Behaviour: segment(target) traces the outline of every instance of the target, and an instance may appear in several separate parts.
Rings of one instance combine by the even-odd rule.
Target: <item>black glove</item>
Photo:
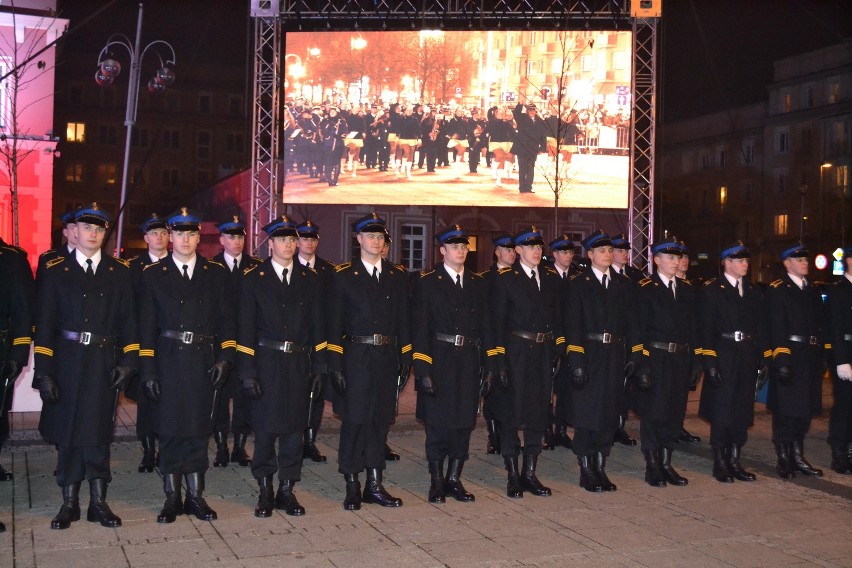
[[[629,361],[625,364],[624,371],[624,376],[625,378],[629,378],[633,376],[635,371],[635,364],[633,361]],[[641,384],[640,387],[641,389]]]
[[[415,377],[415,391],[423,394],[427,396],[433,397],[436,395],[436,391],[435,384],[433,380],[430,376],[426,375],[427,376],[419,376]]]
[[[572,385],[578,390],[582,390],[586,385],[589,381],[589,377],[587,376],[586,371],[584,367],[578,367],[574,368],[571,374]]]
[[[786,386],[789,386],[792,382],[793,378],[789,367],[784,366],[780,366],[775,369],[775,376],[779,384]]]
[[[257,379],[252,377],[253,378],[241,378],[241,388],[246,398],[250,400],[259,400],[262,396],[262,390],[260,384]]]
[[[344,373],[341,371],[334,371],[329,374],[334,389],[340,396],[344,396],[346,392],[347,388],[347,382]]]
[[[757,372],[756,385],[756,390],[758,391],[763,388],[767,381],[768,380],[769,370],[768,366],[764,365],[760,365]]]
[[[401,393],[403,392],[408,382],[410,377],[411,365],[403,363],[404,364],[400,364],[398,373],[399,379],[399,383],[398,392]]]
[[[11,387],[22,371],[24,366],[14,359],[9,359],[5,364],[3,376],[0,378],[4,383],[8,380]]]
[[[700,367],[694,366],[691,371],[689,377],[689,386],[690,390],[695,390],[701,378],[702,371]]]
[[[639,372],[636,378],[637,383],[636,383],[640,390],[645,391],[649,390],[652,385],[652,381],[650,372],[644,369]]]
[[[552,363],[552,377],[555,378],[559,373],[562,367],[562,362],[563,356],[562,354],[558,354],[553,357]]]
[[[229,375],[232,365],[226,361],[218,361],[208,370],[213,388],[216,390],[220,389],[225,383]]]
[[[130,367],[122,366],[116,366],[111,373],[111,385],[113,389],[120,391],[125,391],[136,371]]]
[[[314,400],[318,399],[321,394],[323,384],[325,380],[325,374],[315,373],[310,376],[311,381],[310,388],[310,395]]]
[[[43,374],[45,375],[36,375],[34,383],[40,394],[40,398],[46,403],[57,403],[60,398],[59,389],[51,375]]]
[[[153,402],[159,402],[161,394],[159,380],[155,377],[149,377],[144,381],[143,386],[143,390],[145,397],[149,400]]]
[[[710,382],[713,386],[717,387],[721,386],[722,382],[722,377],[717,368],[715,367],[711,367],[706,371],[705,375],[705,379]]]
[[[483,398],[487,398],[492,392],[495,379],[493,372],[489,372],[483,375],[480,384],[480,396]]]
[[[509,386],[509,377],[507,369],[501,369],[498,373],[497,379],[499,386],[502,390],[507,390]]]

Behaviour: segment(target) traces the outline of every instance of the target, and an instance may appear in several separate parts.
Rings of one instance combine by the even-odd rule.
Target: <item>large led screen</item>
[[[557,193],[560,207],[627,208],[631,109],[631,32],[610,31],[414,31],[410,32],[287,32],[283,60],[283,116],[284,202],[319,204],[427,205],[552,207]]]

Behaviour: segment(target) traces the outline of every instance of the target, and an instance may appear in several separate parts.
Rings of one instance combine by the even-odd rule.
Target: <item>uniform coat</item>
[[[830,420],[828,443],[834,447],[845,448],[846,444],[852,442],[852,381],[840,380],[835,366],[852,363],[852,282],[844,275],[841,279],[829,288],[825,305],[826,327],[826,343],[831,345],[828,355],[833,385],[833,403]]]
[[[131,277],[133,285],[133,293],[137,308],[139,308],[142,291],[142,273],[145,267],[153,263],[148,252],[146,252],[127,260],[131,271]],[[151,411],[149,407],[152,403],[143,395],[141,377],[138,375],[132,379],[124,395],[137,402],[137,414]]]
[[[3,282],[0,288],[0,350],[0,380],[6,373],[5,365],[10,361],[15,361],[22,370],[28,363],[30,344],[32,339],[33,285],[32,273],[24,252],[19,249],[0,244],[0,272]],[[0,446],[7,439],[9,431],[8,413],[11,408],[14,389],[14,382],[10,380],[8,386],[0,381],[0,397],[4,402],[0,410]],[[7,388],[4,397],[2,389]]]

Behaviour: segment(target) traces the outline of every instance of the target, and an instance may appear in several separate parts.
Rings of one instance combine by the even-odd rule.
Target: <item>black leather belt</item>
[[[510,334],[538,343],[544,343],[553,339],[553,332],[529,332],[518,330],[513,330]]]
[[[199,344],[203,343],[208,344],[212,344],[214,340],[214,336],[196,334],[196,333],[189,331],[162,330],[159,336],[179,341],[185,344]]]
[[[586,339],[592,341],[600,342],[604,344],[608,344],[613,343],[622,344],[625,340],[623,336],[618,336],[611,334],[613,333],[606,332],[602,333],[586,333]]]
[[[689,344],[680,344],[671,342],[667,343],[665,342],[651,341],[647,343],[650,347],[666,351],[670,353],[677,353],[688,352],[690,348]]]
[[[479,347],[481,342],[479,338],[468,337],[461,335],[455,335],[439,333],[435,332],[434,337],[436,340],[452,344],[457,347],[468,346],[472,346]]]
[[[814,336],[789,335],[787,340],[799,343],[805,343],[811,346],[817,346],[821,344],[818,336]]]
[[[843,336],[843,340],[846,341],[852,341],[852,334],[844,334]]]
[[[719,333],[719,337],[735,341],[735,342],[752,341],[754,340],[754,335],[740,331],[735,331],[733,332],[723,332]]]
[[[258,345],[260,346],[280,351],[284,353],[309,353],[310,349],[308,346],[288,341],[281,342],[267,339],[258,339]]]
[[[62,338],[84,345],[92,345],[102,347],[116,342],[116,336],[105,336],[94,334],[90,332],[77,332],[65,330],[60,330],[57,334]]]
[[[383,335],[384,334],[375,334],[371,335],[353,335],[345,337],[351,342],[377,346],[390,345],[396,344],[397,340],[396,337]]]

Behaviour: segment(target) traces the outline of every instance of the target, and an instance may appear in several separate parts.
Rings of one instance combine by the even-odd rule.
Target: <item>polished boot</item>
[[[445,503],[446,499],[445,488],[443,474],[443,469],[444,465],[443,460],[428,461],[428,467],[430,475],[430,487],[428,493],[428,502],[437,504]]]
[[[217,451],[213,463],[213,467],[227,467],[229,460],[229,452],[227,444],[227,432],[217,431],[214,434],[214,439],[217,447]]]
[[[617,487],[608,477],[605,471],[606,463],[606,456],[604,456],[602,452],[597,452],[594,457],[593,470],[600,482],[602,491],[616,491]]]
[[[673,450],[663,446],[659,451],[660,455],[660,468],[667,483],[676,486],[686,486],[688,483],[688,479],[682,476],[672,467],[671,463]],[[731,462],[727,461],[730,469]]]
[[[487,420],[486,424],[488,435],[488,439],[486,451],[487,454],[500,454],[500,423],[496,420]]]
[[[714,461],[712,473],[714,478],[718,481],[725,483],[731,483],[735,480],[728,466],[728,457],[724,448],[717,446],[713,446],[712,450]]]
[[[87,512],[87,521],[100,523],[103,527],[113,528],[121,526],[122,523],[120,518],[112,512],[109,506],[106,502],[107,486],[107,480],[102,479],[93,479],[89,481],[90,487],[90,501]]]
[[[734,478],[741,481],[751,482],[756,480],[756,476],[755,474],[744,469],[740,462],[741,450],[742,445],[737,443],[732,443],[728,450],[728,462],[729,469]]]
[[[618,427],[614,437],[614,441],[627,446],[637,446],[637,441],[628,435],[625,430],[625,426],[627,419],[627,415],[619,415]]]
[[[234,434],[234,447],[231,456],[230,461],[244,467],[250,466],[251,458],[247,454],[245,450],[245,446],[247,439],[247,434]]]
[[[361,487],[358,478],[358,474],[344,474],[344,478],[346,482],[346,495],[343,502],[344,509],[350,511],[360,510],[361,506]]]
[[[464,463],[461,459],[450,458],[448,465],[445,482],[446,495],[450,495],[460,502],[471,502],[475,501],[475,496],[467,491],[463,485],[461,478]]]
[[[51,529],[65,529],[69,528],[71,523],[80,520],[79,491],[82,483],[78,482],[62,488],[63,499],[63,503],[58,513],[51,521]]]
[[[523,488],[521,484],[518,468],[518,457],[509,458],[504,456],[504,460],[507,473],[507,496],[511,498],[523,498]]]
[[[164,474],[163,478],[164,492],[166,496],[166,500],[160,513],[157,518],[157,522],[162,524],[175,522],[177,516],[183,514],[183,507],[181,495],[181,486],[179,474]]]
[[[701,443],[701,438],[690,433],[684,428],[682,427],[679,435],[678,436],[678,440],[687,443]]]
[[[320,452],[315,443],[316,442],[317,430],[313,428],[307,428],[304,433],[304,438],[303,459],[309,459],[314,462],[319,463],[323,463],[327,462],[327,457]]]
[[[791,459],[793,469],[807,476],[822,477],[823,473],[822,470],[814,467],[804,458],[803,451],[803,441],[794,441],[791,445],[792,452]]]
[[[573,445],[572,440],[569,435],[567,431],[567,426],[560,425],[556,427],[555,436],[555,444],[564,448],[571,449]]]
[[[646,449],[642,452],[644,456],[646,464],[645,477],[645,482],[652,487],[666,487],[667,485],[666,478],[663,472],[661,462],[659,450],[652,450]]]
[[[187,486],[187,495],[184,504],[184,513],[188,515],[193,515],[198,519],[204,521],[210,521],[217,520],[217,515],[215,511],[210,508],[203,497],[204,483],[204,474],[197,472],[184,475]]]
[[[257,504],[255,510],[254,515],[259,518],[270,518],[275,507],[274,497],[273,480],[273,475],[269,475],[263,478],[257,479],[259,490],[259,495]]]
[[[392,450],[389,445],[385,442],[385,455],[384,457],[385,461],[400,461],[400,455]]]
[[[845,446],[839,447],[832,447],[831,452],[832,458],[830,467],[834,471],[841,474],[847,474],[852,473],[852,469],[850,469],[850,465]]]
[[[523,460],[523,469],[520,480],[523,489],[537,496],[549,496],[553,494],[549,487],[544,486],[536,476],[536,469],[538,456],[529,455],[525,454]]]
[[[288,515],[293,516],[301,516],[305,514],[305,509],[298,501],[293,491],[295,480],[280,480],[278,490],[275,499],[275,509],[282,510]]]
[[[145,436],[140,441],[143,452],[143,457],[137,469],[139,473],[150,473],[154,471],[155,463],[155,438],[152,436]]]
[[[581,456],[577,456],[578,465],[580,466],[580,478],[579,483],[582,488],[590,492],[600,492],[603,490],[601,482],[593,468],[593,457],[583,455]]]
[[[789,444],[776,444],[775,445],[777,459],[776,464],[776,470],[779,476],[784,479],[787,479],[795,477],[795,472],[791,461]]]
[[[7,470],[1,465],[0,466],[0,481],[9,481],[13,479],[13,474]]]
[[[542,450],[555,450],[555,444],[554,440],[555,436],[552,424],[545,429],[541,446]]]
[[[367,478],[362,497],[363,502],[368,503],[377,504],[386,507],[400,507],[403,503],[401,499],[391,496],[385,489],[382,484],[383,470],[376,468],[367,468]]]

